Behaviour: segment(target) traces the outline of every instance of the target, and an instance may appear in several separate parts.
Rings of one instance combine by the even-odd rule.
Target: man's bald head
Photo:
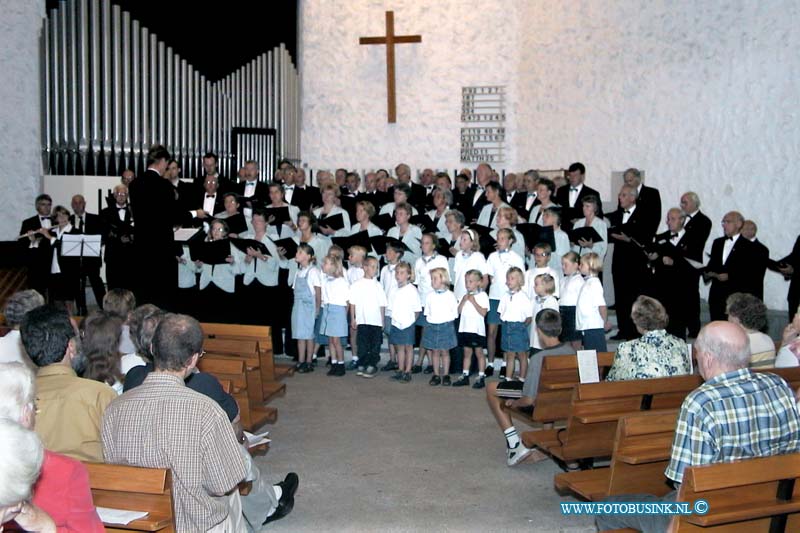
[[[748,335],[743,328],[737,324],[725,321],[715,321],[708,324],[700,331],[694,345],[696,350],[700,372],[704,379],[708,380],[720,374],[748,367],[751,355]]]

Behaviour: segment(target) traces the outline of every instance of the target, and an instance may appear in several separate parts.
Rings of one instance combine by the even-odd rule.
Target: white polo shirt
[[[552,294],[544,297],[537,297],[533,300],[532,319],[533,319],[529,334],[530,345],[534,348],[538,349],[542,349],[535,323],[536,316],[542,309],[550,309],[559,312],[559,301]]]
[[[580,331],[587,330],[604,328],[604,323],[599,311],[598,307],[606,305],[602,284],[597,277],[591,277],[586,280],[579,293],[576,306],[576,330]]]
[[[487,266],[485,257],[479,252],[473,252],[467,256],[463,251],[459,251],[456,256],[454,264],[454,294],[459,301],[467,293],[464,275],[470,270],[478,270],[483,275],[487,274]]]
[[[386,308],[387,304],[386,297],[380,283],[375,279],[362,278],[351,285],[349,291],[349,303],[355,307],[355,316],[357,325],[366,325],[383,327],[383,322],[384,318],[381,312],[381,308]]]
[[[467,301],[462,308],[459,324],[458,332],[469,333],[473,333],[482,336],[486,336],[485,327],[485,317],[480,315],[473,304]],[[488,311],[490,305],[488,294],[483,291],[479,291],[473,296],[477,304]]]
[[[424,308],[426,320],[432,324],[440,324],[455,321],[458,317],[458,303],[453,292],[449,290],[438,292],[434,290],[426,296]]]
[[[427,295],[433,291],[431,284],[431,280],[430,271],[435,268],[442,268],[449,272],[449,266],[446,258],[436,252],[433,256],[427,257],[423,256],[417,259],[415,265],[415,281],[420,293],[420,299],[424,304]]]
[[[498,311],[500,315],[501,321],[508,322],[523,322],[532,317],[532,302],[525,292],[521,290],[512,294],[507,291],[502,297],[499,304]]]
[[[560,293],[559,304],[562,306],[576,306],[579,293],[585,282],[581,274],[576,272],[574,275],[563,277],[560,282]]]
[[[422,309],[417,288],[412,283],[408,283],[402,287],[397,288],[388,299],[387,311],[392,317],[392,325],[400,329],[406,329],[415,323],[416,319],[415,313],[420,312]]]
[[[330,305],[343,306],[347,306],[349,295],[349,285],[344,277],[332,278],[328,276],[323,286],[323,303]]]
[[[504,252],[496,251],[490,254],[487,263],[487,274],[492,277],[489,292],[489,298],[492,300],[500,300],[503,294],[509,290],[506,284],[506,275],[508,270],[512,267],[518,267],[524,274],[525,270],[524,260],[515,252],[510,250]]]

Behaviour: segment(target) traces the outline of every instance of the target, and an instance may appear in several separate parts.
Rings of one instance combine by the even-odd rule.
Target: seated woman
[[[767,316],[767,307],[759,298],[747,293],[734,293],[729,296],[726,302],[726,312],[728,316],[728,321],[738,324],[744,328],[749,338],[751,355],[750,368],[774,368],[776,356],[775,343],[770,337],[763,332],[767,327],[768,323]]]
[[[80,329],[82,338],[81,350],[85,359],[85,367],[82,377],[88,379],[105,383],[113,388],[119,394],[123,392],[122,377],[120,370],[121,355],[119,348],[123,322],[121,318],[111,313],[104,311],[94,311],[82,321]]]
[[[686,343],[680,339],[667,333],[665,329],[668,323],[668,316],[662,304],[655,299],[645,296],[639,296],[633,304],[631,317],[641,337],[637,339],[620,343],[617,349],[612,366],[606,379],[608,381],[616,381],[665,377],[689,374],[691,367]]]
[[[12,328],[6,335],[0,338],[0,363],[21,362],[29,365],[33,364],[28,357],[22,344],[19,330],[24,316],[27,312],[46,303],[43,296],[37,290],[30,289],[17,292],[8,298],[5,305],[4,312],[6,326]]]
[[[0,530],[47,532],[82,533],[93,533],[105,531],[93,504],[86,468],[80,461],[43,449],[42,443],[34,432],[36,387],[34,372],[20,363],[0,364],[0,488]]]
[[[783,330],[781,347],[778,351],[775,361],[775,368],[795,367],[800,365],[800,308],[794,316],[793,320]]]

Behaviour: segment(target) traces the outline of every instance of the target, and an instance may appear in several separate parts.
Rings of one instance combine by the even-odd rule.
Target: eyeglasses
[[[534,253],[534,256],[537,257],[547,257],[551,255],[550,253]]]

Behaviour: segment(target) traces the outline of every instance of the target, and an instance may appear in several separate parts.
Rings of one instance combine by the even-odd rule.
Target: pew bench
[[[274,360],[270,326],[211,323],[202,323],[204,334],[210,338],[241,340],[250,340],[258,342],[262,359],[264,382],[275,381],[294,374],[294,365],[275,365]]]
[[[691,375],[687,376],[616,382],[605,382],[576,385],[572,392],[572,397],[568,406],[567,427],[524,432],[521,439],[528,448],[535,446],[564,462],[588,460],[612,456],[618,420],[625,416],[645,411],[679,408],[684,398],[702,382],[700,376]]]
[[[259,341],[244,339],[220,338],[209,338],[204,341],[204,349],[209,353],[220,354],[238,357],[246,360],[249,367],[255,370],[250,377],[250,386],[253,394],[260,391],[262,401],[268,401],[272,398],[284,395],[286,387],[284,383],[275,380],[271,367],[272,357],[262,354]]]
[[[619,420],[610,467],[561,473],[556,475],[554,480],[556,489],[561,492],[570,491],[589,501],[599,501],[611,495],[641,493],[665,495],[670,489],[664,476],[664,471],[669,461],[678,411],[673,410],[628,415]]]
[[[135,511],[143,511],[149,514],[126,525],[118,524],[105,524],[107,532],[113,533],[132,532],[147,532],[174,533],[176,529],[173,497],[172,492],[172,479],[170,470],[162,468],[144,468],[131,466],[96,463],[85,463],[89,476],[89,481],[95,506]]]

